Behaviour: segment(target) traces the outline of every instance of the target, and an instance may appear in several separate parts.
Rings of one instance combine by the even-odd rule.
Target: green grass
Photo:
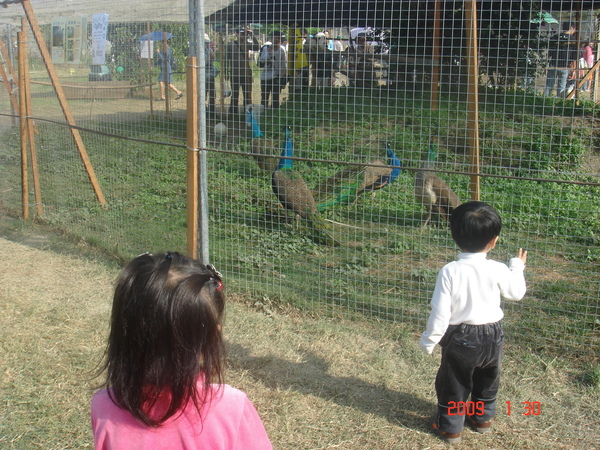
[[[462,150],[466,136],[466,104],[460,95],[442,98],[437,111],[430,111],[426,93],[398,92],[390,94],[376,90],[372,99],[358,94],[347,87],[318,93],[309,93],[284,103],[278,111],[267,110],[261,119],[265,134],[281,140],[284,125],[292,125],[296,156],[304,159],[293,164],[311,187],[343,167],[339,164],[385,157],[379,140],[388,140],[403,162],[404,170],[395,182],[375,195],[365,194],[356,203],[330,209],[324,215],[341,247],[318,246],[305,236],[290,213],[281,210],[271,190],[269,175],[261,172],[250,157],[246,138],[213,144],[241,154],[209,152],[210,247],[212,261],[228,275],[230,286],[238,292],[306,309],[327,311],[329,307],[341,308],[349,314],[360,313],[370,317],[419,325],[425,321],[429,298],[438,268],[455,256],[454,244],[443,224],[420,230],[424,212],[413,196],[413,175],[431,135],[440,136],[439,155],[440,167],[452,173],[440,173],[464,200],[468,199],[469,178],[458,172],[469,171],[468,153]],[[591,153],[592,130],[558,116],[562,112],[573,116],[596,115],[591,105],[498,93],[483,96],[481,118],[482,141],[481,154],[483,173],[495,176],[481,179],[481,199],[491,203],[500,211],[505,226],[500,246],[491,257],[506,261],[520,246],[530,250],[531,286],[525,306],[506,306],[516,322],[522,319],[539,346],[580,348],[597,336],[597,290],[589,280],[597,279],[600,187],[563,181],[596,182],[598,177],[584,172],[583,158]],[[95,199],[67,129],[57,125],[39,122],[39,155],[45,213],[41,220],[55,229],[85,240],[124,260],[145,251],[185,250],[186,205],[185,150],[160,143],[184,144],[185,124],[179,119],[88,123],[89,127],[158,144],[113,138],[84,132],[86,146],[109,205],[104,211]],[[0,145],[2,208],[15,214],[19,211],[19,163],[16,131],[7,131]],[[566,269],[549,280],[545,273],[552,270],[557,259]],[[306,104],[314,105],[311,115],[306,113]],[[580,286],[569,294],[569,284]],[[511,100],[516,108],[505,108]]]

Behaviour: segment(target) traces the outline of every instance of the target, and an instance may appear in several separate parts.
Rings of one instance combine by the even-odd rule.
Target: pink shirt
[[[272,446],[257,411],[243,392],[228,385],[223,385],[221,391],[212,401],[208,409],[204,408],[202,415],[204,419],[200,421],[197,410],[192,403],[187,406],[181,415],[175,415],[159,428],[151,428],[138,422],[129,412],[115,405],[109,397],[105,389],[95,393],[92,400],[91,415],[95,449],[152,450],[196,449],[209,450],[271,450]]]
[[[583,57],[587,64],[587,68],[592,68],[594,64],[594,55],[593,50],[591,46],[588,45],[584,47],[583,52]]]

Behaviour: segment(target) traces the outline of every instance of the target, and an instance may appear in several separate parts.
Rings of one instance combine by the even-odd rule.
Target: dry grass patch
[[[428,429],[428,419],[436,407],[433,381],[439,360],[439,352],[433,358],[422,354],[417,349],[417,334],[396,324],[310,316],[291,310],[255,308],[231,293],[225,328],[229,351],[230,368],[226,377],[229,383],[246,391],[260,413],[276,449],[400,449],[446,448]],[[0,374],[0,447],[10,449],[44,448],[52,449],[93,447],[89,425],[89,404],[93,387],[89,376],[102,352],[107,329],[112,285],[118,271],[88,260],[36,249],[0,239],[2,258],[0,276]],[[541,357],[511,346],[509,337],[498,419],[493,433],[482,436],[467,430],[460,448],[532,448],[600,448],[600,391],[577,383],[577,370],[568,359]],[[542,409],[541,415],[524,417],[521,403],[525,401],[539,401]],[[507,416],[506,401],[511,401],[512,414]]]

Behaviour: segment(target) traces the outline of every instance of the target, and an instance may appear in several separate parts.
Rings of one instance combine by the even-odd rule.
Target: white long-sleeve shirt
[[[285,77],[287,70],[287,55],[285,50],[280,45],[277,49],[273,49],[272,46],[265,46],[262,51],[258,60],[264,62],[264,68],[260,74],[260,80],[271,80],[277,78]]]
[[[503,318],[504,314],[501,308],[501,298],[509,300],[521,300],[527,291],[524,276],[524,262],[519,258],[512,258],[508,265],[492,260],[487,259],[487,253],[460,253],[457,260],[450,263],[443,267],[438,275],[431,303],[431,311],[426,330],[420,339],[419,346],[425,353],[431,354],[435,345],[441,340],[449,325],[469,324],[478,325],[497,322]]]

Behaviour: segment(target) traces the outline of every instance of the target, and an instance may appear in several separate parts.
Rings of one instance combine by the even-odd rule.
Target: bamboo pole
[[[75,128],[76,124],[52,61],[51,57],[29,0],[21,0],[22,5],[39,49],[39,50],[56,93],[65,118],[68,124],[83,163],[94,191],[98,200],[105,209],[107,204],[96,176],[92,165],[84,145],[79,131]]]
[[[198,255],[198,214],[199,204],[198,193],[198,157],[199,153],[198,144],[198,103],[194,101],[197,97],[197,61],[195,57],[187,57],[186,62],[187,66],[186,70],[187,110],[187,217],[187,255],[192,258],[197,259]]]
[[[440,0],[435,1],[434,19],[433,42],[433,52],[432,57],[433,61],[431,89],[431,110],[437,110],[438,104],[439,77],[440,61],[439,55],[440,37]]]
[[[17,83],[16,82],[16,75],[9,55],[5,45],[2,39],[0,39],[0,50],[5,61],[9,72],[12,78],[13,82]]]
[[[22,201],[22,212],[24,220],[29,220],[28,185],[28,172],[27,149],[26,117],[25,104],[25,93],[23,89],[19,89],[19,109],[18,107],[20,122],[20,138],[21,160],[21,179]],[[19,83],[22,87],[24,84],[23,79],[25,71],[24,69],[23,56],[24,52],[22,48],[23,36],[24,32],[18,32],[18,56],[19,78]]]
[[[20,91],[22,91],[25,102],[25,117],[27,140],[29,144],[34,190],[37,215],[42,217],[43,210],[39,172],[38,168],[37,155],[35,143],[35,132],[33,120],[31,118],[32,112],[29,65],[28,52],[28,35],[26,31],[26,24],[24,18],[22,21],[22,29],[24,30],[21,43],[22,57],[22,71],[23,69],[22,81],[20,84]]]
[[[19,85],[16,81],[14,69],[10,60],[7,53],[6,48],[2,39],[0,37],[0,52],[3,59],[0,65],[0,76],[2,79],[10,98],[11,104],[15,113],[19,110],[19,106],[17,102],[16,97],[14,94],[13,84]],[[4,67],[6,64],[6,69]]]
[[[478,80],[479,69],[478,64],[478,48],[477,15],[476,0],[465,1],[466,15],[466,26],[468,34],[468,50],[467,61],[468,75],[468,123],[471,164],[471,177],[470,184],[471,200],[480,200],[480,166],[479,143]]]

